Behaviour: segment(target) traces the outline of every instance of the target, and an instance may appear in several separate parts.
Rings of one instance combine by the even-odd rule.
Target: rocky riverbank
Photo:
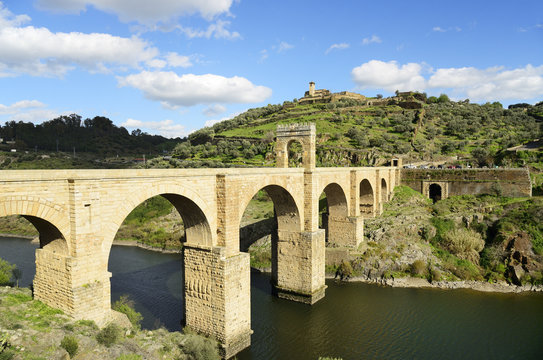
[[[351,277],[342,281],[355,282],[361,282],[385,286],[403,288],[419,288],[454,289],[470,289],[475,291],[486,292],[511,293],[534,292],[543,292],[543,285],[523,285],[519,286],[502,282],[492,283],[472,280],[452,281],[439,281],[429,282],[427,279],[415,277],[387,278],[376,278],[372,279],[361,276]],[[336,278],[335,274],[327,274],[326,277],[330,280]]]

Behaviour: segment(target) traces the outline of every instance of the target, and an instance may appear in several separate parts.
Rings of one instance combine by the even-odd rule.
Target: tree
[[[445,94],[440,94],[439,98],[437,100],[438,103],[449,103],[450,101],[449,97]]]
[[[0,258],[0,286],[4,286],[13,284],[11,282],[12,272],[15,266],[4,260]]]

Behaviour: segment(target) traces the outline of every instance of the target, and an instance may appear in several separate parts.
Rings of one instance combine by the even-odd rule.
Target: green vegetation
[[[15,269],[15,265],[13,265],[6,261],[0,258],[0,286],[11,285],[11,279],[13,275],[13,270]]]
[[[538,197],[528,198],[510,198],[493,195],[474,195],[453,196],[432,204],[420,194],[400,185],[395,190],[393,199],[385,205],[383,214],[379,217],[366,221],[366,238],[370,240],[360,257],[352,261],[354,271],[371,276],[398,277],[407,275],[426,278],[430,281],[445,280],[485,280],[490,282],[501,281],[517,284],[543,284],[543,259],[541,255],[543,239],[543,199]],[[379,268],[374,266],[375,262],[380,263]]]
[[[114,302],[112,306],[113,310],[126,314],[134,329],[138,330],[141,329],[141,321],[143,320],[143,316],[138,312],[134,308],[134,302],[129,299],[128,295],[121,295],[120,299]]]
[[[220,358],[217,351],[218,347],[218,343],[216,341],[209,338],[205,338],[196,334],[189,328],[185,326],[184,332],[186,339],[181,346],[188,359],[193,360],[219,360]]]
[[[120,339],[121,335],[121,328],[117,324],[113,323],[109,323],[107,326],[100,330],[96,336],[96,340],[101,344],[109,347],[116,343]]]
[[[62,340],[60,344],[60,346],[66,350],[72,359],[77,353],[79,345],[78,342],[77,338],[73,336],[67,335]]]

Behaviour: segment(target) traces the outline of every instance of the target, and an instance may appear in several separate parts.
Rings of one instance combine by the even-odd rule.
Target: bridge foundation
[[[97,273],[89,272],[88,269],[101,267],[87,257],[77,258],[45,248],[36,250],[36,273],[33,284],[35,298],[50,306],[61,310],[76,319],[86,319],[95,321],[100,326],[105,325],[111,318],[110,298],[110,281],[111,273],[106,271],[102,272],[103,276],[97,278]]]
[[[209,248],[187,245],[184,250],[185,319],[186,325],[197,332],[213,337],[219,341],[221,354],[224,358],[230,358],[250,345],[252,331],[250,327],[250,257],[248,253],[240,253],[227,257],[225,248],[219,247]]]
[[[308,304],[313,304],[324,297],[326,288],[325,281],[325,269],[324,265],[325,251],[325,231],[321,229],[314,232],[308,232],[278,231],[277,260],[277,280],[274,286],[274,292],[278,297]]]

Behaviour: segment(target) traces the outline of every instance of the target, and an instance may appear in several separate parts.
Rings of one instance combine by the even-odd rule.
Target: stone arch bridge
[[[280,297],[312,304],[325,295],[325,235],[318,222],[318,199],[323,192],[327,195],[329,212],[328,223],[329,242],[355,247],[363,240],[363,218],[379,213],[395,185],[399,184],[400,167],[350,168],[315,168],[315,127],[311,124],[279,127],[277,135],[277,168],[203,169],[79,170],[28,170],[0,171],[0,216],[22,215],[36,227],[40,235],[40,247],[36,252],[35,298],[78,319],[91,319],[102,325],[111,319],[109,255],[114,237],[127,215],[142,202],[159,194],[170,201],[180,213],[186,230],[184,258],[185,321],[192,329],[219,339],[224,357],[230,357],[250,345],[250,276],[249,253],[240,252],[239,230],[241,218],[250,200],[260,190],[265,190],[273,201],[278,224],[277,245],[273,278],[275,291]],[[303,149],[303,168],[288,168],[288,143],[299,140]]]

